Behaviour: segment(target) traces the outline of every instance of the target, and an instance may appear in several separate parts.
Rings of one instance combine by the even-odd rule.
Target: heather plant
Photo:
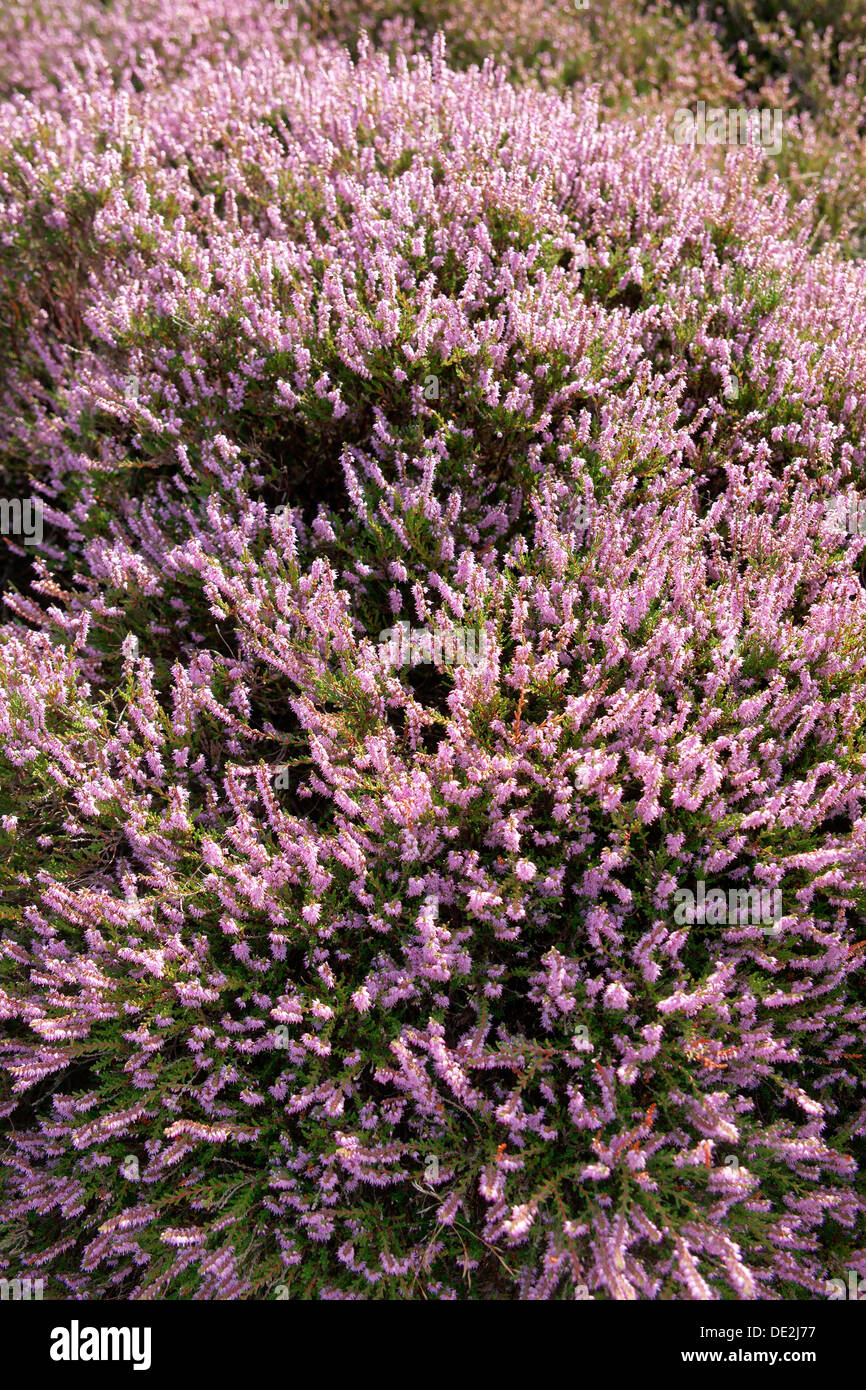
[[[728,0],[711,11],[719,39],[736,73],[757,102],[781,103],[789,113],[781,173],[797,198],[812,190],[816,195],[816,239],[832,234],[841,238],[848,253],[862,257],[864,244],[863,202],[864,196],[866,81],[863,54],[865,7],[859,2],[842,7],[820,0],[781,2],[777,0]],[[702,20],[707,19],[705,9],[693,7]]]
[[[866,151],[863,141],[866,82],[863,63],[864,8],[860,2],[840,8],[835,0],[726,0],[722,5],[696,0],[688,4],[616,2],[580,5],[552,0],[422,0],[409,8],[398,0],[317,6],[319,30],[348,43],[356,39],[358,23],[370,26],[379,40],[397,50],[408,41],[428,45],[439,29],[448,34],[451,60],[463,66],[492,56],[506,64],[516,79],[566,91],[597,89],[604,105],[616,113],[671,113],[703,103],[731,111],[783,108],[785,115],[785,139],[778,171],[796,199],[812,209],[811,228],[816,247],[830,237],[839,238],[846,253],[860,258],[864,244],[863,204],[866,191]]]
[[[187,30],[157,29],[148,63],[130,65],[144,8],[81,8],[93,34],[90,70],[72,52],[58,88],[24,19],[6,50],[27,77],[0,107],[0,443],[9,491],[42,499],[43,535],[16,555],[0,637],[0,1115],[0,1269],[45,1277],[47,1292],[77,1298],[822,1298],[866,1264],[863,1242],[863,912],[866,899],[866,770],[863,534],[837,519],[863,492],[866,280],[834,241],[814,254],[810,221],[758,146],[711,151],[676,144],[662,110],[615,119],[597,90],[552,91],[495,65],[452,66],[442,39],[396,54],[387,33],[342,51],[325,23],[275,9],[271,40],[260,42],[261,11],[213,4]],[[380,637],[407,624],[454,648],[475,632],[474,661],[392,661]]]
[[[514,80],[566,92],[597,91],[605,108],[618,114],[670,114],[701,101],[730,110],[784,107],[787,134],[779,173],[812,215],[814,245],[839,236],[848,255],[862,255],[864,174],[863,122],[864,82],[861,52],[862,10],[856,5],[841,13],[833,3],[785,5],[735,0],[719,5],[621,0],[579,4],[563,0],[389,0],[269,0],[216,0],[167,6],[165,0],[75,0],[69,5],[39,6],[8,0],[0,27],[0,92],[35,94],[43,106],[64,110],[70,78],[86,73],[92,83],[107,82],[132,93],[174,80],[193,66],[243,62],[261,50],[297,59],[312,40],[322,61],[335,46],[346,44],[356,54],[361,33],[367,32],[391,55],[416,49],[429,53],[436,32],[448,34],[450,63],[463,67],[492,58],[506,65]]]

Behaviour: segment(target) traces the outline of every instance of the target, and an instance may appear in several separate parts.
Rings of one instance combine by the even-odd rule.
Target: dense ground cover
[[[266,11],[254,2],[78,4],[8,7],[0,50],[0,434],[5,495],[40,499],[45,532],[36,546],[10,537],[0,655],[1,1267],[44,1272],[53,1291],[83,1297],[816,1298],[851,1268],[866,1276],[862,1212],[866,768],[863,534],[835,525],[840,500],[855,515],[864,469],[866,276],[857,255],[861,211],[831,154],[859,125],[863,99],[843,33],[817,57],[800,30],[753,6],[712,13],[632,5],[570,14],[539,4],[396,6],[339,7]],[[785,149],[683,147],[670,138],[671,111],[695,101],[776,105],[786,112]],[[480,660],[392,665],[380,636],[401,620],[422,633],[476,632]],[[782,903],[770,926],[727,911],[733,895],[766,892]]]

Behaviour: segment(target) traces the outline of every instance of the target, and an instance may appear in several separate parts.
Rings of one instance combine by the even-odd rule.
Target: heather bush
[[[19,20],[4,48],[7,99],[0,108],[0,436],[6,490],[41,499],[45,534],[35,548],[14,541],[0,644],[1,1268],[39,1271],[71,1298],[818,1298],[848,1268],[866,1275],[862,1189],[866,786],[863,535],[833,525],[840,497],[855,505],[864,484],[865,274],[834,240],[813,252],[819,194],[795,203],[763,150],[677,147],[658,103],[621,120],[595,85],[567,89],[419,41],[395,8],[385,31],[345,52],[325,19],[231,2],[183,9],[175,27],[155,2]],[[401,621],[432,634],[478,633],[480,660],[393,664],[379,638]],[[45,69],[40,25],[69,26],[59,86]],[[771,924],[718,907],[764,891],[782,903]]]
[[[309,40],[319,45],[319,61],[336,45],[348,45],[354,55],[364,30],[391,56],[415,49],[429,53],[437,32],[448,35],[450,64],[462,67],[492,58],[506,65],[513,80],[569,93],[596,90],[605,108],[619,114],[671,114],[703,102],[732,109],[785,111],[785,146],[773,165],[797,201],[805,200],[815,247],[837,237],[846,254],[861,257],[866,233],[861,212],[866,194],[866,151],[863,140],[866,87],[862,55],[863,8],[859,3],[841,12],[832,0],[781,5],[777,0],[728,0],[718,5],[696,0],[684,5],[667,0],[617,0],[579,5],[576,0],[353,0],[216,0],[167,6],[165,0],[76,0],[63,6],[7,0],[0,30],[0,92],[37,95],[41,105],[64,110],[70,76],[86,74],[92,85],[106,81],[133,93],[172,81],[194,64],[237,63],[262,50],[298,59]]]

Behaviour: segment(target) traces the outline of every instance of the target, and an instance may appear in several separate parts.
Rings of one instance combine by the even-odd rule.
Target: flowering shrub
[[[675,143],[664,115],[611,119],[594,89],[561,93],[509,81],[505,69],[450,67],[442,39],[408,57],[359,41],[355,58],[289,11],[217,0],[180,9],[79,4],[57,90],[42,69],[36,21],[20,21],[4,51],[19,73],[0,109],[0,423],[6,491],[43,500],[39,543],[15,542],[0,643],[0,852],[2,856],[0,1268],[40,1272],[72,1298],[820,1298],[847,1269],[866,1273],[857,1149],[864,1138],[862,924],[866,890],[866,774],[863,535],[832,524],[840,496],[856,503],[866,456],[866,278],[832,243],[810,256],[808,222],[755,146],[710,153]],[[446,637],[479,633],[475,661],[392,663],[379,635],[403,623]],[[712,895],[774,904],[771,919],[703,910]],[[702,911],[678,910],[698,884]],[[92,46],[73,55],[75,24]]]

